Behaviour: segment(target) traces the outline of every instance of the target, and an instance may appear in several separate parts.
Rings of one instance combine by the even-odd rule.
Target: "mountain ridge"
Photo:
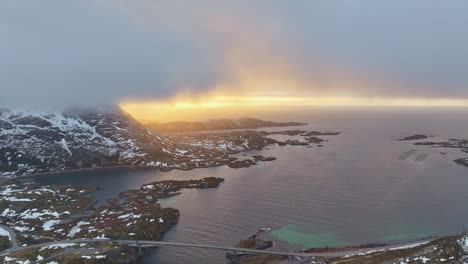
[[[147,125],[154,130],[160,133],[169,133],[192,132],[207,131],[220,130],[243,129],[253,129],[269,127],[303,126],[308,124],[297,122],[279,122],[267,121],[255,118],[243,117],[244,118],[228,119],[210,119],[203,121],[194,121],[190,122],[182,121],[178,121],[166,122],[162,123],[156,122],[148,123]]]
[[[11,177],[41,173],[58,172],[83,169],[120,166],[145,167],[164,169],[178,168],[183,169],[207,166],[214,166],[224,162],[227,158],[223,153],[194,146],[187,148],[168,139],[139,122],[119,107],[108,107],[97,109],[74,109],[61,112],[45,112],[0,110],[0,176]]]

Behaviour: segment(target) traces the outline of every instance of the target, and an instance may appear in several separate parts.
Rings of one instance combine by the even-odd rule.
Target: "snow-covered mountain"
[[[225,158],[221,153],[214,153],[205,149],[197,148],[184,149],[184,145],[178,145],[141,124],[118,107],[110,107],[97,110],[74,110],[63,112],[53,112],[11,111],[4,109],[0,109],[0,176],[14,176],[46,172],[57,172],[77,169],[116,166],[131,166],[165,168],[188,168],[200,166],[213,166]]]

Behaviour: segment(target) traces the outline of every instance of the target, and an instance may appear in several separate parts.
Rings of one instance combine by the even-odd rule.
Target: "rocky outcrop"
[[[293,130],[288,130],[284,131],[261,131],[260,133],[263,135],[280,135],[295,136],[299,135],[303,137],[307,137],[326,136],[336,136],[341,134],[341,132],[323,132],[313,131]]]
[[[251,166],[256,165],[256,162],[255,162],[250,159],[247,159],[243,160],[237,160],[233,161],[228,164],[228,167],[233,168],[247,168]]]
[[[410,136],[403,138],[397,140],[401,141],[406,141],[417,140],[426,139],[429,137],[426,135],[413,135],[411,136]]]
[[[261,155],[256,155],[254,156],[253,157],[253,158],[255,162],[262,161],[273,161],[277,159],[274,157],[265,157]]]
[[[460,165],[468,167],[468,158],[462,158],[454,160],[455,163]]]

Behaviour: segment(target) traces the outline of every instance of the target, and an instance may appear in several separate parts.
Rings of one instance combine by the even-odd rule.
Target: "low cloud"
[[[211,0],[189,1],[132,1],[114,0],[69,2],[48,0],[39,2],[4,1],[0,3],[0,105],[9,107],[50,106],[64,107],[74,105],[110,104],[125,100],[146,100],[166,98],[181,94],[199,94],[215,89],[230,93],[287,93],[292,95],[384,97],[468,98],[468,45],[467,15],[463,12],[468,8],[467,1],[431,2],[420,0],[382,3],[377,1],[275,1],[217,1]]]

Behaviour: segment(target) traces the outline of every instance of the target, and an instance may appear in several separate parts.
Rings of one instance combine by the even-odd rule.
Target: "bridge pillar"
[[[137,245],[138,247],[138,254],[141,255],[142,253],[142,248],[141,244],[138,243]]]
[[[239,264],[239,259],[236,251],[234,251],[231,256],[232,256],[231,261],[232,264]]]

